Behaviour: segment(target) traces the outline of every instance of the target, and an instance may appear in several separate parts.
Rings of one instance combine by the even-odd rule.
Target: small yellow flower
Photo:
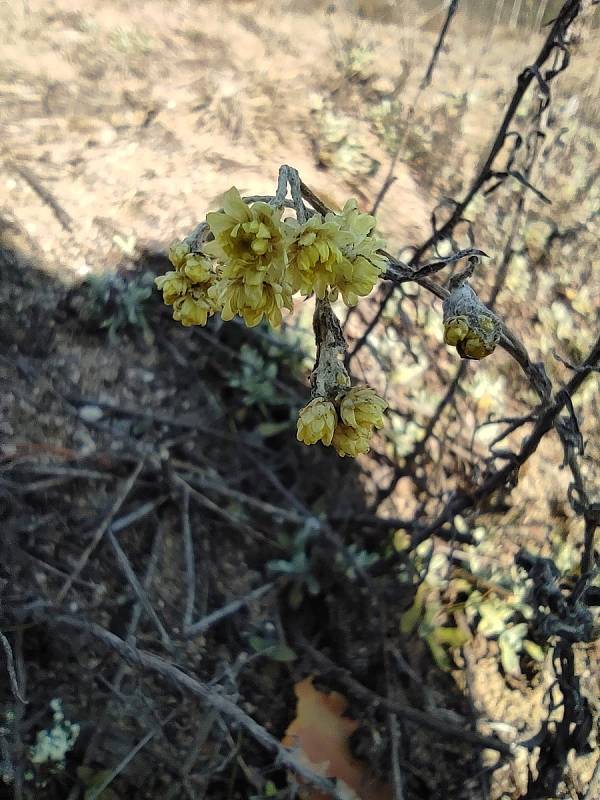
[[[340,416],[344,424],[358,430],[362,435],[370,437],[373,427],[380,428],[384,425],[383,413],[387,407],[387,403],[369,386],[351,388],[341,400],[340,409]]]
[[[456,346],[457,344],[465,339],[469,332],[469,328],[468,321],[466,316],[460,316],[446,320],[444,327],[444,339],[445,343],[451,346]]]
[[[188,254],[185,258],[182,269],[184,273],[190,280],[193,284],[204,283],[210,281],[213,275],[212,262],[202,254]]]
[[[209,297],[220,307],[223,320],[228,321],[238,315],[242,317],[248,327],[257,326],[265,316],[272,327],[276,328],[280,326],[282,321],[282,307],[292,309],[291,291],[288,285],[270,283],[264,280],[250,283],[242,277],[232,278],[222,277],[209,291]]]
[[[165,304],[172,305],[178,299],[184,296],[190,287],[190,281],[186,276],[176,271],[170,271],[163,275],[159,276],[154,280],[157,287],[163,294],[163,300]]]
[[[321,440],[328,447],[331,443],[336,429],[337,417],[336,411],[332,402],[323,397],[317,397],[300,410],[297,426],[297,439],[307,445],[312,445]]]
[[[360,298],[370,294],[381,273],[381,267],[359,254],[352,260],[348,258],[344,259],[339,269],[335,287],[340,293],[344,302],[347,306],[355,306]]]
[[[307,297],[314,292],[320,300],[325,298],[331,285],[335,285],[337,265],[342,261],[343,257],[341,248],[350,245],[353,239],[352,234],[340,230],[340,222],[336,215],[328,215],[329,221],[324,222],[320,215],[316,214],[300,227],[293,220],[289,223],[292,230],[295,230],[295,238],[289,248],[289,273],[293,292],[299,291]]]
[[[180,322],[183,326],[206,325],[208,318],[213,312],[213,307],[207,298],[203,295],[202,291],[192,287],[188,293],[183,297],[176,300],[173,305],[173,319]]]
[[[171,245],[169,252],[169,260],[176,270],[180,271],[184,269],[186,257],[190,254],[190,249],[189,245],[183,242],[176,242]]]
[[[346,305],[355,305],[360,297],[368,295],[372,290],[386,264],[386,259],[377,252],[385,243],[373,234],[374,217],[358,212],[356,200],[349,200],[340,214],[328,213],[324,218],[317,213],[301,226],[292,221],[287,225],[295,235],[289,249],[290,268],[289,273],[293,291],[299,291],[306,296],[315,293],[320,300],[328,296],[333,299],[340,293]]]
[[[370,430],[366,436],[364,431],[342,423],[338,423],[333,434],[332,443],[337,453],[341,457],[348,456],[355,457],[369,451]]]
[[[286,248],[288,241],[288,232],[281,220],[282,209],[278,209],[263,202],[256,202],[249,206],[242,199],[237,188],[233,187],[224,195],[224,210],[207,214],[206,220],[215,240],[202,245],[207,254],[227,263],[241,262],[242,265],[251,265],[256,269],[266,271],[272,264],[283,265],[287,264]]]
[[[375,226],[376,221],[374,216],[362,213],[358,211],[358,205],[356,199],[350,199],[345,204],[340,216],[342,220],[342,228],[352,233],[357,241],[364,241],[372,232]]]
[[[457,350],[460,356],[464,358],[468,358],[476,360],[480,360],[489,355],[495,350],[495,344],[486,343],[480,336],[475,333],[471,333],[466,337],[457,343]]]

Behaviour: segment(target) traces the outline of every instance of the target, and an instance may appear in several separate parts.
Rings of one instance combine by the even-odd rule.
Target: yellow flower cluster
[[[316,397],[300,411],[297,426],[297,439],[307,445],[311,445],[320,441],[326,446],[333,445],[338,455],[355,457],[368,451],[374,428],[380,428],[384,425],[383,414],[388,404],[372,389],[367,386],[352,388],[336,398],[335,403],[324,397]]]
[[[162,292],[165,304],[173,306],[173,318],[185,326],[205,325],[209,316],[218,309],[209,296],[209,292],[216,278],[211,261],[202,254],[190,252],[190,247],[183,243],[179,243],[172,246],[169,253],[169,259],[176,269],[156,278],[155,283]]]
[[[236,315],[241,316],[249,327],[258,325],[265,316],[273,327],[278,327],[282,320],[281,307],[292,309],[291,288],[286,275],[288,234],[285,226],[281,220],[282,211],[263,202],[258,202],[248,206],[242,199],[234,186],[224,197],[224,211],[209,213],[206,219],[214,240],[204,246],[204,251],[222,263],[219,279],[211,291],[211,297],[220,306],[222,319],[229,321]]]
[[[384,242],[372,234],[375,223],[374,216],[358,212],[356,200],[349,200],[340,214],[328,213],[324,218],[317,214],[301,225],[293,221],[289,223],[295,233],[289,249],[290,265],[289,269],[293,290],[307,296],[314,292],[319,299],[336,299],[338,292],[347,306],[356,305],[359,297],[369,295],[387,262],[377,251],[384,246]]]
[[[497,326],[493,318],[481,313],[477,318],[476,328],[469,320],[467,316],[463,315],[447,319],[444,324],[444,340],[447,345],[455,346],[460,356],[464,358],[479,360],[489,355],[495,350],[497,337],[495,337]]]
[[[374,217],[360,213],[354,200],[348,201],[340,214],[329,213],[324,217],[316,213],[305,223],[281,219],[282,210],[263,202],[245,204],[236,188],[232,187],[224,196],[223,210],[207,214],[206,221],[213,239],[202,244],[202,253],[192,253],[186,242],[172,246],[169,257],[175,269],[156,279],[157,286],[163,293],[164,302],[173,306],[175,319],[186,325],[204,325],[211,314],[218,312],[226,322],[238,314],[249,327],[258,325],[264,317],[274,327],[281,325],[283,308],[292,309],[292,294],[299,292],[306,297],[314,293],[321,299],[334,299],[340,294],[347,305],[356,305],[358,298],[370,294],[387,261],[377,252],[385,243],[373,234]]]

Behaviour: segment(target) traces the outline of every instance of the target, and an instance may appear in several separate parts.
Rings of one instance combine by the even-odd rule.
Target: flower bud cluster
[[[307,445],[311,445],[320,441],[326,446],[333,445],[338,455],[355,457],[368,451],[374,430],[383,427],[384,421],[383,415],[388,404],[368,386],[351,388],[338,394],[334,400],[318,396],[300,411],[297,426],[297,439]]]

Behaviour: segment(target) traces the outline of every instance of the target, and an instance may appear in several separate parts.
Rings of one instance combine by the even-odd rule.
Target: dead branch
[[[430,85],[434,69],[436,65],[452,20],[458,8],[459,0],[451,0],[450,4],[432,54],[428,67],[420,85],[420,89],[423,90]]]
[[[490,474],[474,493],[454,496],[434,522],[413,536],[413,545],[415,546],[437,532],[456,515],[476,507],[498,490],[511,485],[511,482],[518,478],[518,470],[536,450],[543,437],[552,429],[558,416],[585,381],[595,370],[600,360],[600,337],[596,342],[576,373],[561,391],[557,393],[553,402],[542,408],[532,431],[522,444],[518,453],[511,453],[506,465]]]
[[[43,186],[39,180],[27,166],[11,161],[10,165],[27,183],[40,198],[45,203],[50,207],[60,224],[66,231],[71,232],[73,220],[70,216],[62,207],[50,191]]]
[[[145,464],[145,460],[143,457],[138,463],[129,477],[122,485],[120,490],[117,495],[109,512],[105,517],[94,533],[91,541],[82,554],[71,574],[59,592],[56,599],[57,604],[61,604],[69,591],[75,579],[78,578],[88,562],[91,556],[101,541],[106,532],[109,528],[114,517],[118,512],[135,484]]]
[[[212,627],[232,615],[236,613],[242,608],[259,599],[276,588],[277,584],[274,582],[270,582],[259,587],[253,590],[244,596],[228,603],[221,608],[207,615],[197,622],[184,629],[184,639],[190,639],[203,634]]]
[[[481,735],[447,720],[438,714],[424,712],[417,709],[406,707],[369,689],[352,677],[347,670],[337,665],[302,636],[296,635],[297,642],[310,656],[318,667],[334,676],[358,699],[368,703],[371,708],[383,708],[401,719],[421,727],[425,727],[442,735],[449,737],[455,741],[463,741],[481,748],[491,748],[507,756],[511,756],[512,751],[510,746],[494,738]]]
[[[4,634],[0,631],[0,644],[2,645],[6,659],[6,667],[8,674],[10,687],[14,696],[20,703],[25,704],[27,703],[21,692],[19,685],[15,668],[14,657],[10,643]]]
[[[344,800],[344,796],[338,791],[334,783],[313,772],[290,750],[282,746],[280,742],[251,717],[244,712],[233,702],[164,659],[146,651],[138,649],[96,623],[89,622],[67,615],[59,614],[47,618],[48,624],[72,628],[87,634],[117,653],[133,667],[158,674],[184,691],[197,697],[222,714],[233,723],[241,727],[260,745],[276,755],[278,762],[295,773],[304,781],[337,800]]]

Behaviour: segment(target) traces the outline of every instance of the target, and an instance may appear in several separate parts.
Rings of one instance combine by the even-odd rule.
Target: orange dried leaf
[[[298,750],[298,757],[316,773],[332,779],[337,779],[340,790],[347,787],[349,800],[391,800],[391,791],[377,782],[370,774],[366,765],[352,757],[348,742],[349,737],[359,726],[355,720],[342,716],[348,705],[347,699],[337,692],[322,693],[313,686],[313,678],[309,677],[294,686],[297,699],[297,715],[288,728],[282,742],[284,746]],[[329,795],[310,789],[304,789],[303,796],[308,800],[329,800]]]

